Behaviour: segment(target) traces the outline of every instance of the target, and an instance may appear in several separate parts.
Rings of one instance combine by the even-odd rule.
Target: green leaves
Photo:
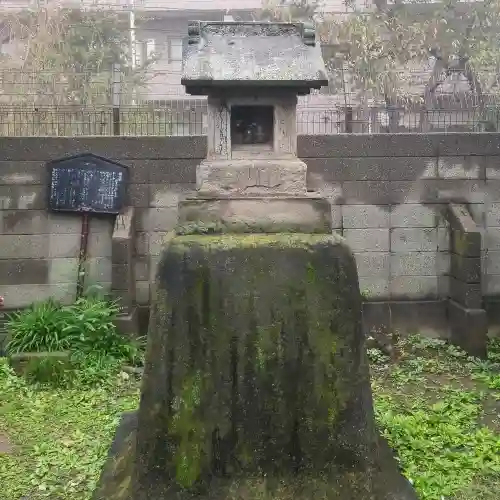
[[[115,323],[119,310],[118,304],[96,296],[87,296],[77,300],[73,305],[61,305],[51,300],[34,304],[29,308],[13,314],[8,318],[6,326],[10,339],[6,349],[9,353],[55,351],[62,351],[67,350],[97,354],[110,357],[133,360],[138,354],[138,348],[117,332]]]
[[[138,403],[138,383],[133,379],[125,380],[115,374],[112,378],[108,371],[109,385],[100,387],[79,386],[68,389],[32,386],[12,374],[4,360],[0,360],[0,431],[8,435],[15,444],[15,453],[10,455],[0,455],[0,479],[2,500],[17,500],[24,497],[34,500],[50,499],[71,500],[90,500],[104,462],[120,414],[136,407]]]
[[[9,97],[9,104],[19,103],[40,106],[69,105],[110,105],[112,100],[113,65],[120,65],[122,70],[121,92],[122,103],[126,105],[126,96],[132,94],[145,80],[145,71],[149,61],[140,68],[124,71],[130,65],[129,28],[126,15],[113,9],[63,9],[51,7],[8,15],[5,24],[9,29],[10,41],[23,49],[21,54],[3,58],[1,70],[5,73],[3,84],[5,92]]]
[[[61,351],[66,350],[75,339],[65,331],[68,322],[72,319],[67,310],[57,303],[49,299],[48,301],[34,304],[30,307],[24,310],[11,314],[8,318],[6,324],[6,328],[10,337],[7,347],[8,352],[13,353],[24,352]]]
[[[500,474],[500,408],[493,390],[500,371],[500,365],[494,362],[498,354],[498,344],[490,342],[489,361],[483,361],[469,357],[461,350],[440,340],[414,336],[401,342],[402,359],[398,367],[378,364],[372,366],[374,393],[377,419],[385,436],[398,454],[404,473],[414,484],[422,500],[459,499],[463,500],[496,499],[495,486],[491,489],[481,486],[491,483],[498,485]]]
[[[432,95],[443,81],[446,70],[452,68],[462,73],[469,82],[470,90],[481,100],[483,87],[489,92],[495,91],[491,81],[491,76],[500,63],[500,26],[497,21],[500,11],[500,2],[496,0],[476,3],[465,3],[458,0],[450,0],[446,2],[427,2],[422,0],[389,5],[383,2],[373,10],[354,11],[342,16],[324,16],[319,22],[319,31],[322,42],[329,46],[330,60],[334,59],[332,78],[339,88],[355,93],[360,100],[371,99],[389,101],[394,104],[399,100],[414,98],[419,99],[419,86],[412,83],[411,70],[421,73],[427,69],[428,73],[427,89]],[[438,76],[438,82],[431,78],[428,64],[444,67]],[[478,70],[488,68],[483,72]]]

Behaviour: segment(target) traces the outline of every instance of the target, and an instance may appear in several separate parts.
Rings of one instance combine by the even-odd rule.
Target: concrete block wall
[[[10,150],[0,153],[0,294],[5,297],[6,307],[19,307],[50,296],[68,302],[74,300],[76,293],[76,282],[80,241],[81,221],[79,217],[48,213],[46,209],[46,194],[47,174],[43,159],[43,141],[39,140],[40,148],[40,155],[27,152],[21,141],[15,141]],[[106,286],[110,281],[108,262],[111,255],[111,234],[112,226],[105,220],[93,219],[91,223],[91,237],[89,241],[89,279],[95,283],[102,283]],[[10,147],[7,143],[1,147]]]
[[[447,217],[450,223],[450,289],[448,305],[448,314],[451,340],[472,355],[482,357],[486,355],[486,339],[488,328],[487,313],[483,305],[481,281],[481,234],[468,209],[463,205],[449,203]]]
[[[465,204],[482,232],[483,294],[496,296],[500,291],[500,134],[391,134],[371,135],[299,136],[298,155],[308,163],[308,183],[310,189],[319,191],[331,200],[335,229],[343,234],[355,252],[362,290],[373,300],[434,300],[448,297],[450,257],[449,252],[449,228],[442,214],[449,201]],[[136,296],[139,304],[148,305],[151,285],[162,244],[176,224],[178,200],[194,189],[196,166],[206,154],[206,139],[202,137],[95,137],[91,138],[0,138],[0,292],[11,305],[20,306],[51,295],[71,300],[75,291],[76,261],[78,255],[80,224],[78,216],[46,213],[46,179],[45,161],[88,151],[128,165],[131,173],[130,204],[135,207],[136,248],[135,255]],[[90,251],[93,279],[109,287],[112,280],[111,249],[112,219],[92,220]]]
[[[78,258],[80,245],[81,217],[75,214],[55,214],[47,212],[47,192],[48,178],[45,162],[65,156],[89,152],[121,162],[130,168],[129,204],[135,208],[136,247],[134,251],[135,259],[136,297],[139,304],[148,305],[149,292],[163,238],[175,226],[177,218],[177,204],[180,196],[194,188],[196,166],[205,155],[206,143],[204,137],[170,138],[99,138],[0,138],[0,295],[4,295],[7,308],[23,307],[35,301],[53,297],[69,302],[75,299]],[[91,219],[88,255],[88,277],[85,285],[99,284],[106,290],[110,290],[115,275],[111,259],[114,216],[104,216]]]
[[[457,134],[340,135],[327,137],[301,138],[299,153],[309,166],[309,186],[326,194],[332,201],[337,230],[343,234],[355,252],[361,287],[368,297],[377,300],[434,300],[448,297],[450,260],[449,247],[449,227],[443,212],[449,202],[465,203],[483,235],[483,295],[496,295],[500,290],[500,207],[498,203],[500,196],[500,137],[496,134]]]

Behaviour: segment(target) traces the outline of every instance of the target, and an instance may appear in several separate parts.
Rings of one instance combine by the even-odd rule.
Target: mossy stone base
[[[412,489],[402,477],[389,451],[384,454],[375,427],[368,368],[361,326],[361,299],[353,255],[341,238],[329,235],[290,234],[262,235],[174,236],[161,258],[153,301],[141,401],[135,431],[121,427],[97,492],[95,500],[162,500],[213,499],[221,500],[294,499],[364,500],[415,499]]]
[[[305,233],[332,234],[331,204],[328,200],[314,195],[309,194],[302,196],[244,196],[212,197],[199,195],[196,197],[183,200],[179,203],[179,223],[176,230],[178,234],[211,234],[234,233]]]
[[[9,364],[17,375],[32,379],[42,383],[47,382],[54,381],[63,376],[64,372],[71,370],[73,367],[71,360],[71,353],[68,351],[56,351],[54,352],[24,352],[12,354],[8,356]]]

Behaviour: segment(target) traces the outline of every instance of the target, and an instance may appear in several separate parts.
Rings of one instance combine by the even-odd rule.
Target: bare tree
[[[109,80],[113,65],[118,64],[125,68],[129,67],[128,32],[126,21],[119,13],[105,10],[91,11],[81,11],[77,9],[62,9],[50,6],[46,8],[9,15],[3,22],[4,29],[13,48],[12,56],[4,59],[0,65],[0,71],[4,74],[25,75],[24,81],[14,81],[14,87],[10,98],[40,104],[88,104],[109,103],[110,94]],[[144,68],[139,68],[135,73],[129,72],[124,82],[125,86],[139,85],[144,75]]]
[[[483,110],[485,91],[496,92],[495,84],[500,64],[500,0],[487,0],[480,2],[465,2],[457,0],[446,0],[439,2],[393,0],[390,4],[387,0],[375,0],[370,8],[358,8],[356,2],[346,2],[346,12],[322,15],[315,0],[265,0],[261,15],[263,19],[298,20],[311,19],[316,23],[331,78],[331,89],[341,94],[350,94],[355,101],[362,105],[369,103],[384,103],[389,112],[389,127],[396,131],[399,121],[399,110],[402,106],[419,105],[422,109],[421,125],[423,129],[428,128],[427,111],[434,109],[436,92],[447,78],[453,75],[462,75],[468,83],[471,100],[476,108]],[[416,95],[411,69],[416,73],[429,72],[422,94]]]
[[[321,39],[326,46],[332,74],[339,89],[346,85],[346,75],[353,90],[360,100],[367,99],[384,102],[388,108],[417,103],[423,107],[421,126],[427,128],[427,110],[433,109],[435,92],[449,76],[461,74],[467,81],[476,106],[482,109],[484,102],[484,88],[494,90],[487,73],[480,74],[477,68],[489,68],[492,74],[497,74],[500,61],[500,25],[497,20],[500,12],[500,0],[487,0],[483,2],[463,2],[456,0],[447,0],[437,3],[396,1],[390,4],[385,0],[377,0],[370,11],[362,11],[355,8],[344,16],[325,16],[319,24]],[[431,70],[422,95],[415,96],[410,69],[422,70],[425,66]],[[399,120],[397,112],[392,113],[392,127],[396,128]]]

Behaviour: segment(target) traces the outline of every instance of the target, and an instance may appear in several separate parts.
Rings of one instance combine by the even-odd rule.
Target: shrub
[[[116,330],[115,321],[119,311],[118,303],[96,296],[86,296],[78,299],[73,305],[62,305],[52,300],[37,303],[26,309],[12,314],[8,317],[6,325],[10,339],[6,347],[9,353],[55,351],[67,350],[71,351],[100,353],[104,356],[133,359],[137,354],[137,348]]]
[[[55,301],[49,299],[47,301],[36,303],[21,311],[10,314],[7,318],[5,326],[8,333],[9,339],[6,350],[10,353],[28,352],[59,351],[68,349],[72,340],[64,331],[66,324],[67,314],[63,307]]]

